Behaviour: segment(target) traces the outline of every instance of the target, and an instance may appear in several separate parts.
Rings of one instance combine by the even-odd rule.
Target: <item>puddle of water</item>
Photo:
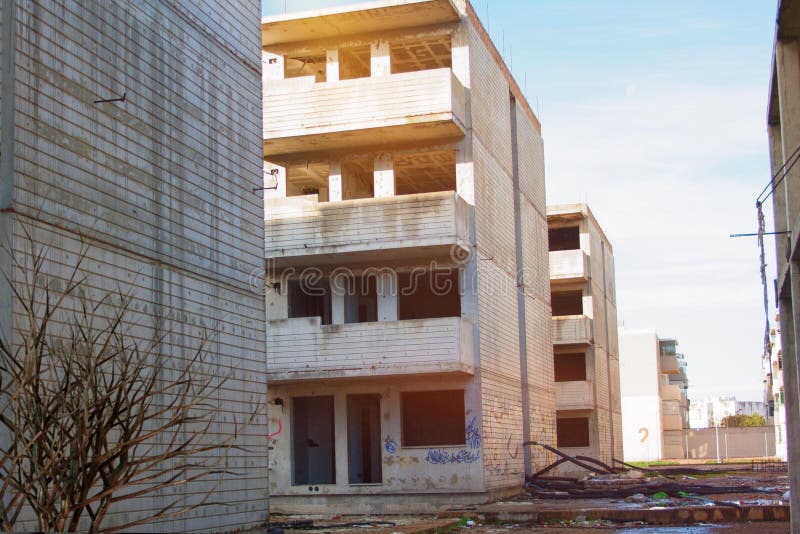
[[[629,534],[712,534],[718,531],[721,527],[724,528],[724,525],[697,525],[687,526],[665,527],[646,527],[620,528],[617,532]]]

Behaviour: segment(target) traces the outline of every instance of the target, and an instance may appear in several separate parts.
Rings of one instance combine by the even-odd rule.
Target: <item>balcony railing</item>
[[[576,282],[580,282],[588,280],[590,275],[590,263],[589,256],[581,250],[563,250],[549,252],[550,274],[550,279],[552,284]]]
[[[270,81],[265,88],[263,105],[264,121],[264,155],[271,156],[368,147],[412,141],[416,142],[458,138],[464,136],[466,111],[464,88],[449,68],[441,68],[381,76],[316,83],[313,76]]]
[[[473,324],[464,318],[454,317],[329,325],[321,325],[319,317],[269,321],[267,327],[267,371],[270,382],[398,375],[449,373],[474,374],[473,336]]]
[[[552,340],[553,344],[564,345],[590,345],[593,341],[593,333],[592,320],[588,317],[584,315],[572,315],[568,316],[562,316],[552,317]]]
[[[557,410],[572,410],[595,409],[595,400],[593,384],[585,380],[583,381],[575,381],[555,382],[556,402],[556,406]]]
[[[270,200],[266,201],[265,240],[266,257],[275,261],[276,266],[333,263],[342,260],[336,254],[348,253],[348,261],[365,261],[425,255],[431,258],[450,255],[456,246],[469,251],[471,241],[471,221],[473,208],[454,192],[431,193],[319,203],[316,195]]]

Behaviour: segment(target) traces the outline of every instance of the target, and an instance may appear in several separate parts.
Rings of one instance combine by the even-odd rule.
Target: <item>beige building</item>
[[[781,322],[780,339],[784,388],[787,454],[791,492],[792,532],[800,532],[800,403],[798,387],[798,365],[797,348],[800,338],[800,233],[800,166],[796,165],[800,143],[800,2],[796,0],[779,0],[776,18],[776,27],[771,79],[769,89],[767,118],[772,177],[772,182],[765,192],[771,193],[771,197],[762,195],[758,201],[772,202],[775,235],[777,280],[775,285]]]
[[[249,285],[250,274],[263,266],[263,228],[261,199],[251,191],[262,177],[260,98],[259,5],[255,0],[164,2],[159,0],[86,2],[45,0],[4,0],[0,5],[0,242],[0,268],[20,290],[23,273],[12,269],[6,245],[23,264],[28,250],[22,227],[28,227],[38,245],[49,247],[46,274],[56,279],[69,276],[84,235],[92,242],[83,268],[87,281],[82,289],[96,296],[120,287],[133,293],[128,319],[145,341],[156,335],[152,326],[161,317],[173,333],[159,345],[158,357],[167,362],[194,355],[203,324],[215,334],[208,348],[210,370],[222,376],[235,372],[213,400],[221,416],[206,435],[211,441],[232,435],[234,419],[266,402],[264,300]],[[260,525],[267,517],[268,489],[266,415],[238,436],[248,451],[231,451],[225,473],[113,506],[104,527],[112,527],[154,513],[182,495],[195,504],[211,490],[210,505],[154,525],[141,525],[136,530],[181,531],[229,531]],[[18,346],[21,341],[20,305],[12,298],[12,287],[0,275],[0,334]],[[39,525],[25,522],[18,530],[36,530]]]
[[[421,510],[491,499],[520,492],[526,475],[552,460],[539,448],[522,448],[528,438],[554,445],[555,419],[542,138],[538,121],[471,7],[462,0],[387,1],[269,17],[262,20],[267,287],[267,355],[270,390],[270,500],[273,511],[348,510]]]
[[[661,338],[652,330],[632,330],[620,329],[619,335],[620,347],[620,374],[625,461],[651,461],[682,458],[686,457],[684,430],[689,428],[688,380],[684,355],[677,352],[677,340],[668,338]]]
[[[552,306],[552,329],[557,418],[557,441],[559,449],[569,454],[589,456],[611,464],[613,458],[622,459],[622,425],[620,397],[619,357],[613,251],[609,242],[588,206],[584,204],[548,206],[547,215],[549,234],[550,278]],[[560,470],[575,470],[575,466],[566,463]]]

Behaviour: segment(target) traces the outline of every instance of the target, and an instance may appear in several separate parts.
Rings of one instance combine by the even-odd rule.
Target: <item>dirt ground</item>
[[[703,473],[684,474],[672,472],[667,468],[662,469],[668,480],[679,484],[738,487],[737,492],[662,498],[646,495],[644,499],[609,498],[595,499],[555,498],[541,499],[527,493],[505,502],[451,511],[438,517],[431,515],[383,516],[272,516],[273,525],[282,527],[285,534],[307,532],[339,534],[347,532],[368,532],[376,534],[410,534],[415,533],[454,534],[494,534],[524,532],[554,532],[558,534],[578,533],[582,534],[593,531],[656,534],[737,534],[744,533],[775,534],[789,532],[789,522],[766,521],[676,526],[649,526],[638,522],[628,523],[614,523],[609,521],[568,520],[550,519],[547,524],[503,522],[487,520],[491,507],[504,506],[511,508],[522,506],[542,511],[574,511],[584,509],[677,508],[701,504],[762,505],[781,504],[781,497],[788,488],[788,477],[784,466],[765,471],[753,471],[750,465],[732,466],[702,466]],[[267,528],[253,530],[250,534],[268,534]]]

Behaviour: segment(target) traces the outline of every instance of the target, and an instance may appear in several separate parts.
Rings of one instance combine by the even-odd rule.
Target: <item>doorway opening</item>
[[[350,484],[380,484],[382,480],[381,460],[380,399],[380,394],[347,395],[348,459]]]
[[[334,411],[334,396],[322,396],[320,397],[296,397],[292,399],[292,449],[293,485],[320,484],[335,484]]]

